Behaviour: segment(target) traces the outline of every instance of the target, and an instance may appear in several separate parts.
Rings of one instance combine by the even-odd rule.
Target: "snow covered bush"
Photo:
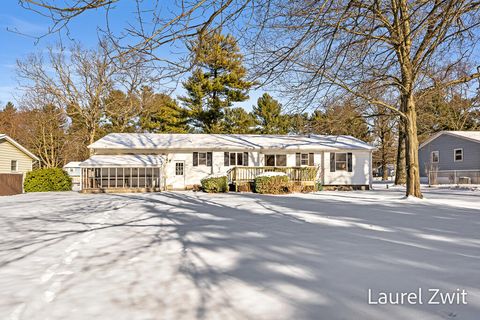
[[[37,169],[27,173],[24,182],[24,188],[25,192],[37,192],[60,191],[72,191],[72,181],[68,174],[63,170],[59,168],[44,168],[42,169]]]
[[[227,192],[228,190],[228,180],[226,175],[211,175],[201,180],[201,183],[203,191],[210,193],[214,193]]]
[[[266,172],[256,176],[254,184],[255,192],[263,194],[280,194],[289,192],[289,179],[287,175],[282,172]]]

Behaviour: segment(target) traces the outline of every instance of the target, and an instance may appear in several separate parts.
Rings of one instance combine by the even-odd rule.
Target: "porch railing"
[[[290,181],[297,182],[313,182],[317,180],[318,176],[319,168],[315,166],[301,167],[273,167],[269,166],[257,167],[246,167],[238,166],[233,168],[228,171],[228,177],[229,183],[249,182],[253,182],[256,176],[262,173],[267,172],[283,172],[289,177]]]

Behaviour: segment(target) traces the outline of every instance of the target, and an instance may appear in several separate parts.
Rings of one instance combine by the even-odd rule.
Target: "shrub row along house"
[[[349,136],[333,136],[311,135],[306,136],[272,135],[206,134],[150,134],[117,133],[107,135],[89,146],[92,156],[80,164],[82,171],[82,191],[88,192],[131,191],[156,191],[172,189],[189,189],[199,184],[202,179],[211,175],[227,174],[231,185],[243,181],[253,181],[255,176],[266,171],[278,171],[285,172],[291,180],[303,183],[320,183],[324,185],[370,188],[372,181],[371,167],[373,147],[362,141]]]

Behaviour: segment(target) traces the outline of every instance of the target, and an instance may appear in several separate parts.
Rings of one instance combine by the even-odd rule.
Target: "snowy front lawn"
[[[185,192],[147,194],[89,195],[73,193],[27,194],[0,198],[1,225],[0,256],[0,319],[336,319],[480,319],[480,193],[472,191],[427,190],[426,200],[403,199],[400,190],[390,190],[363,192],[325,192],[276,196],[249,194],[212,194]],[[420,288],[427,300],[428,289],[438,289],[443,292],[467,291],[467,305],[406,304],[402,305],[368,305],[368,291],[374,301],[384,292],[417,292]]]

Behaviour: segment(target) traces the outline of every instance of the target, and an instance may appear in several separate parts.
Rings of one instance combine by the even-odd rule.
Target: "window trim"
[[[267,164],[267,156],[273,156],[274,160],[274,164],[273,167],[287,167],[287,154],[279,153],[267,153],[269,154],[264,154],[264,165],[266,166],[270,166],[268,165]],[[285,163],[284,165],[280,165],[279,166],[277,158],[280,156],[284,156],[285,158]]]
[[[308,166],[309,164],[309,154],[307,153],[301,153],[300,156],[300,165],[303,166]]]
[[[224,166],[228,166],[226,167],[233,166],[248,166],[248,156],[249,158],[248,152],[245,152],[235,151],[233,152],[224,152]]]
[[[207,164],[207,152],[198,152],[198,166],[206,166]],[[201,159],[202,157],[203,155],[203,159]],[[202,163],[203,162],[205,163]]]
[[[349,172],[353,172],[353,153],[351,152],[331,152],[330,155],[330,172],[334,172],[339,171],[344,172],[342,171]],[[345,169],[337,169],[337,162],[345,162]],[[338,161],[337,159],[337,155],[339,154],[345,154],[345,161]],[[333,163],[333,167],[332,169],[332,165]]]
[[[180,161],[176,161],[178,162],[175,162],[175,176],[184,176],[185,174],[185,163]],[[181,174],[177,173],[179,172],[179,169],[181,169]]]
[[[431,151],[430,156],[430,160],[432,164],[435,163],[439,163],[439,151],[437,150],[433,150],[435,151]],[[437,161],[433,161],[434,159],[433,155],[436,153],[437,155]]]
[[[11,172],[18,172],[18,160],[11,160],[10,165]],[[12,170],[13,166],[14,162],[15,164],[15,169]]]
[[[348,157],[347,152],[336,152],[335,155],[335,171],[348,171]],[[339,169],[336,165],[340,163],[344,163],[345,164],[345,168],[343,169]],[[338,155],[345,155],[345,160],[338,160]]]
[[[463,162],[464,158],[464,152],[463,148],[456,148],[453,153],[454,157],[454,162]],[[460,156],[461,154],[461,159],[459,160],[457,160],[457,153],[455,152],[460,151],[461,151]]]
[[[213,154],[214,153],[206,151],[208,152],[193,152],[193,166],[195,167],[200,166],[204,166],[211,167],[213,164]],[[202,164],[200,161],[200,155],[205,155],[205,163],[203,163],[203,158],[202,160]]]

